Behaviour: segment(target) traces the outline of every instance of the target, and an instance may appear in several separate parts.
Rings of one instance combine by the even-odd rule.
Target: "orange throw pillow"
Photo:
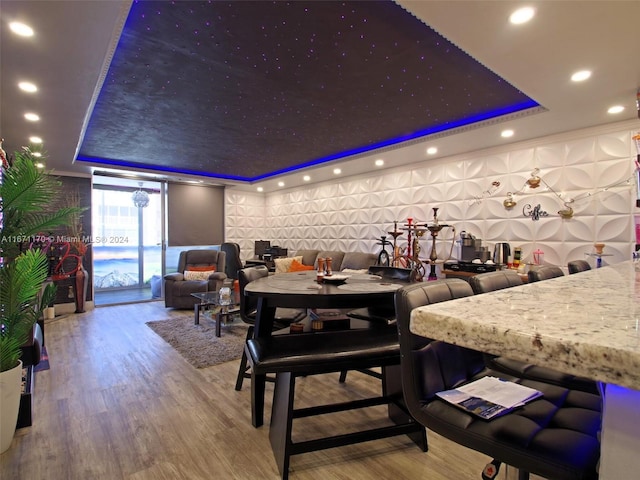
[[[200,272],[205,271],[214,271],[214,273],[216,269],[215,265],[206,265],[204,266],[187,266],[185,270],[192,271]]]
[[[313,270],[314,268],[313,266],[309,265],[305,265],[301,263],[296,260],[293,260],[288,271],[291,272],[304,271]]]

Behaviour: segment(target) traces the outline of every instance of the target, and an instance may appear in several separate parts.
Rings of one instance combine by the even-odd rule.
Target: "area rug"
[[[239,319],[235,319],[232,323],[222,325],[221,337],[215,337],[215,322],[201,316],[199,325],[194,324],[193,315],[170,318],[165,320],[147,322],[148,326],[176,350],[191,364],[197,368],[203,368],[238,359],[242,356],[248,326]]]

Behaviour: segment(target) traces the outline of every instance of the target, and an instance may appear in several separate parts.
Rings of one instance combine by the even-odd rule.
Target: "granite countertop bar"
[[[474,296],[417,308],[412,312],[410,330],[416,334],[485,352],[520,360],[609,383],[640,390],[640,270],[636,272],[634,263],[629,261],[580,273]]]

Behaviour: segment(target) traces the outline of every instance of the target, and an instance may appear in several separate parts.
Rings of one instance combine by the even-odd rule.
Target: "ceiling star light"
[[[142,189],[142,182],[139,182],[139,186],[140,188],[133,193],[132,198],[134,205],[139,208],[146,208],[149,204],[149,196],[147,192]]]
[[[523,24],[531,20],[535,14],[535,10],[531,7],[524,7],[515,11],[510,15],[509,20],[512,24],[517,24],[515,25]]]

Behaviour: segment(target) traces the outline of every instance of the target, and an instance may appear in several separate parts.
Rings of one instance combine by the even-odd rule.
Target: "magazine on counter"
[[[452,390],[443,391],[436,393],[439,397],[483,419],[491,419],[502,415],[532,400],[542,396],[542,392],[532,388],[512,382],[502,380],[496,377],[487,376],[480,379]]]

